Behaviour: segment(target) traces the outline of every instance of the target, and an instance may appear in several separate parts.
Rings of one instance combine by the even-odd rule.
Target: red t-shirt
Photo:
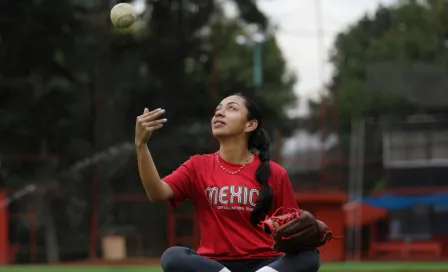
[[[169,184],[174,193],[174,198],[170,201],[173,206],[180,204],[183,200],[189,199],[193,202],[200,225],[201,237],[200,246],[197,252],[201,255],[212,259],[221,260],[269,258],[281,255],[271,249],[273,239],[259,227],[251,224],[250,215],[257,199],[261,185],[255,179],[255,171],[261,162],[258,156],[254,156],[254,160],[248,164],[237,174],[233,175],[226,172],[219,165],[216,157],[218,153],[202,155],[194,155],[171,174],[162,179]],[[289,178],[285,169],[274,162],[270,162],[271,172],[269,183],[273,190],[274,194],[273,206],[270,215],[279,208],[298,208]],[[229,171],[237,171],[241,166],[227,162],[220,158],[221,165]]]

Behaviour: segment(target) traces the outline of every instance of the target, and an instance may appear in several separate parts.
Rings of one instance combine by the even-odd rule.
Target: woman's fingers
[[[135,139],[136,143],[146,142],[150,139],[152,132],[159,129],[163,127],[163,124],[167,122],[167,118],[161,119],[157,119],[166,111],[162,109],[157,109],[150,112],[147,108],[145,108],[143,114],[137,117],[135,131]]]
[[[160,108],[150,111],[149,111],[146,107],[142,115],[151,115],[157,112],[163,110]]]
[[[145,129],[147,132],[152,133],[154,131],[159,129],[163,127],[163,124],[159,124],[154,126],[145,127]]]
[[[165,110],[163,109],[158,109],[151,112],[145,113],[144,114],[140,116],[142,121],[142,122],[146,122],[154,120],[161,116],[161,115],[165,113]]]
[[[167,122],[167,120],[165,117],[164,119],[160,119],[152,121],[147,122],[143,122],[142,125],[142,126],[146,128],[150,127],[154,127]]]
[[[137,125],[142,126],[143,126],[144,123],[150,122],[156,119],[162,115],[164,112],[165,114],[165,110],[161,109],[157,109],[150,112],[145,108],[145,110],[143,114],[137,117]]]

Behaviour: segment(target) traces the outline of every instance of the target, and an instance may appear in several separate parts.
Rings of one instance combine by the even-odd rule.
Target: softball
[[[133,8],[130,4],[126,3],[119,3],[112,8],[111,13],[111,20],[114,26],[118,28],[127,28],[131,26],[132,26],[135,21],[135,17]]]

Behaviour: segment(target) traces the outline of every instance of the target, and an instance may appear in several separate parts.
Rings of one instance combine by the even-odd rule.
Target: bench
[[[384,254],[390,257],[397,257],[405,259],[408,258],[420,258],[429,257],[439,259],[442,253],[442,246],[440,243],[433,241],[415,241],[413,242],[375,242],[371,244],[369,252],[369,256],[372,258],[378,257]]]

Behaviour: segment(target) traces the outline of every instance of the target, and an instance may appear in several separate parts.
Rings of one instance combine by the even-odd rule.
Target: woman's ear
[[[251,132],[257,129],[258,125],[258,121],[256,120],[251,120],[246,123],[246,127],[245,132],[249,133],[250,132]]]

